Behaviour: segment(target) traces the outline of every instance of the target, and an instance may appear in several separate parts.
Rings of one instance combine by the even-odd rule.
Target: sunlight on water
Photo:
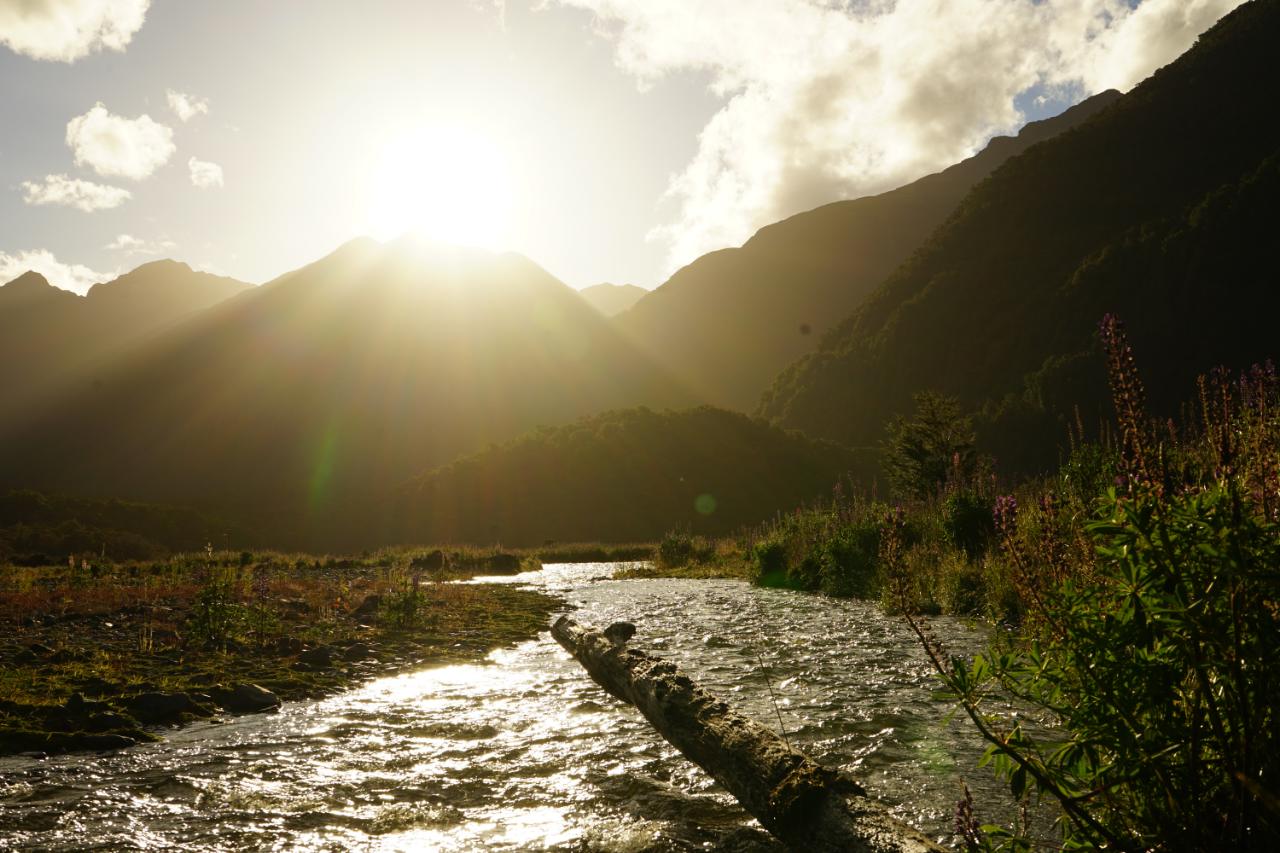
[[[75,850],[89,837],[106,847],[200,850],[570,850],[611,851],[704,850],[776,851],[780,848],[698,769],[683,759],[633,711],[605,695],[545,633],[540,639],[492,653],[485,663],[428,668],[384,678],[322,701],[288,704],[279,714],[247,716],[166,733],[166,741],[98,758],[0,759],[0,837],[17,849]],[[530,583],[566,596],[586,623],[604,624],[625,618],[638,624],[637,642],[677,660],[694,678],[775,730],[779,715],[790,739],[824,762],[848,768],[901,817],[945,838],[963,772],[982,802],[986,774],[971,770],[982,747],[957,726],[940,723],[948,708],[932,699],[930,674],[905,627],[870,605],[752,587],[734,581],[610,580],[611,564],[550,565],[540,572],[500,578],[503,582]],[[956,652],[982,639],[949,619],[934,624]],[[769,698],[769,682],[779,699],[776,710]]]

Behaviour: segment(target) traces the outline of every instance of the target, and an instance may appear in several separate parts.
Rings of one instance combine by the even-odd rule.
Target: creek
[[[492,653],[483,664],[430,667],[380,679],[320,701],[288,703],[280,712],[199,723],[166,733],[163,741],[105,755],[0,759],[0,850],[433,850],[768,851],[781,849],[710,779],[666,744],[633,709],[609,698],[545,632],[538,639]],[[565,598],[581,622],[603,626],[625,618],[639,627],[632,643],[674,660],[698,682],[742,712],[777,730],[822,763],[845,768],[900,818],[948,844],[963,777],[981,806],[1007,801],[1001,785],[976,764],[984,746],[962,720],[945,721],[952,705],[932,695],[937,683],[909,627],[871,603],[759,588],[732,580],[611,580],[618,564],[562,564],[524,575],[476,580],[529,584]],[[986,644],[984,633],[957,619],[939,618],[931,626],[952,652],[971,653]]]

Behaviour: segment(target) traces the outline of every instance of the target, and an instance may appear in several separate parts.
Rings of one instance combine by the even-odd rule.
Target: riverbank
[[[265,553],[209,553],[144,563],[74,560],[63,566],[5,567],[0,586],[0,755],[113,749],[159,738],[165,728],[220,714],[272,710],[285,701],[328,695],[371,678],[422,664],[480,661],[489,651],[536,637],[561,600],[535,591],[501,584],[451,584],[447,580],[531,570],[539,564],[528,555],[488,552],[398,551],[347,559]]]

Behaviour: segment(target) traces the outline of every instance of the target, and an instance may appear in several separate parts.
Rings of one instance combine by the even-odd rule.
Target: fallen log
[[[867,851],[873,853],[919,853],[943,850],[916,830],[893,818],[848,775],[823,767],[793,748],[771,730],[733,711],[728,705],[694,683],[672,663],[625,646],[634,629],[624,622],[600,632],[562,616],[552,625],[551,634],[585,668],[593,680],[613,696],[636,707],[651,725],[686,757],[705,770],[774,836],[793,849],[808,851]]]

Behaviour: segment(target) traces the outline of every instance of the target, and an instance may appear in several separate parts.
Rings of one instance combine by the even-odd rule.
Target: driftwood
[[[808,851],[874,851],[878,853],[942,850],[916,830],[893,818],[848,776],[820,765],[794,749],[771,730],[733,711],[722,701],[696,685],[673,664],[624,645],[634,629],[623,623],[601,632],[561,616],[551,628],[552,636],[582,664],[594,681],[619,700],[632,704],[667,741],[708,773],[774,836],[793,849]]]

